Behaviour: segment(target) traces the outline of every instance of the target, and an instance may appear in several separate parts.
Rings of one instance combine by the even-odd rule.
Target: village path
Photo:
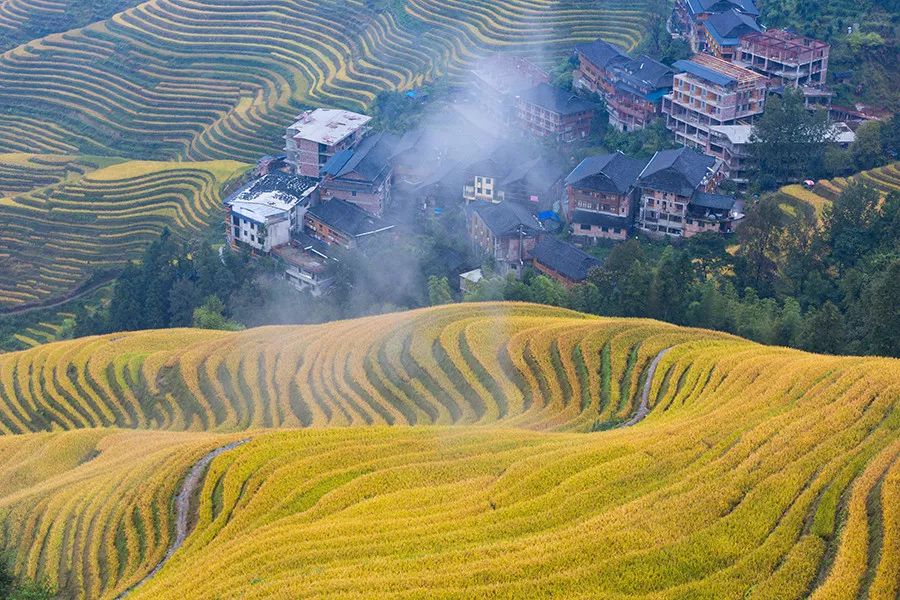
[[[648,415],[650,410],[649,405],[649,396],[652,386],[653,379],[660,360],[672,349],[668,348],[659,353],[653,360],[649,366],[647,375],[642,392],[640,404],[635,414],[627,421],[620,426],[623,427],[629,427],[634,425],[641,421]]]
[[[138,582],[117,596],[116,600],[121,600],[155,576],[171,558],[186,540],[188,532],[191,499],[202,482],[207,468],[214,459],[224,453],[247,443],[249,439],[236,441],[216,449],[207,454],[194,464],[186,477],[176,498],[176,533],[175,538],[161,561],[144,577]]]

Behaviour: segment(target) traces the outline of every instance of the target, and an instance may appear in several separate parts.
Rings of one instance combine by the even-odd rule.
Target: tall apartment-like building
[[[824,42],[779,29],[771,29],[763,32],[754,33],[743,36],[734,62],[739,65],[768,77],[770,88],[800,88],[804,93],[808,107],[829,107],[832,95],[825,87],[828,69],[830,46]]]
[[[711,126],[751,124],[756,116],[763,114],[766,96],[767,81],[764,76],[716,57],[700,54],[690,59],[676,62],[674,67],[681,72],[674,76],[673,92],[663,98],[662,111],[666,116],[666,125],[680,143],[705,150],[708,146]]]
[[[285,150],[288,162],[296,174],[309,177],[319,177],[321,169],[336,153],[355,147],[368,130],[367,125],[372,119],[368,116],[344,110],[322,108],[311,111],[306,111],[298,116],[298,120],[287,129]]]

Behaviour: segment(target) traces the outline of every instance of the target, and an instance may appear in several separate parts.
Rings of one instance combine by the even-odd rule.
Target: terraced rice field
[[[120,268],[129,260],[139,257],[144,248],[167,227],[177,235],[188,235],[204,230],[220,218],[221,190],[245,170],[245,165],[232,161],[182,164],[166,162],[93,160],[89,158],[8,155],[0,157],[0,190],[12,195],[0,198],[0,219],[4,224],[0,236],[0,309],[14,308],[66,298],[96,274]]]
[[[175,531],[173,500],[183,473],[209,451],[242,439],[250,442],[216,456],[198,486],[192,533],[161,569],[132,592],[128,598],[419,597],[896,598],[900,560],[900,363],[894,359],[827,357],[759,345],[726,335],[642,320],[599,318],[533,305],[487,304],[445,307],[318,326],[267,328],[236,333],[186,330],[132,333],[58,343],[0,357],[0,513],[5,519],[0,544],[14,555],[21,573],[56,581],[69,597],[113,598],[142,579],[163,557]]]
[[[136,158],[250,161],[278,147],[284,127],[304,105],[332,105],[363,110],[380,90],[408,89],[444,73],[458,79],[476,59],[496,50],[510,50],[549,64],[569,52],[574,44],[601,36],[631,48],[643,37],[647,0],[572,0],[402,0],[390,3],[391,9],[377,12],[362,0],[148,0],[102,21],[32,41],[1,54],[0,58],[0,152],[32,152],[37,146],[56,153],[81,153]]]
[[[831,180],[819,180],[812,189],[808,189],[801,185],[791,185],[783,187],[779,192],[802,203],[812,206],[817,215],[821,218],[824,208],[832,203],[848,185],[850,181],[860,181],[886,195],[892,191],[900,190],[900,162],[895,162],[889,165],[860,173],[849,178],[838,178]]]

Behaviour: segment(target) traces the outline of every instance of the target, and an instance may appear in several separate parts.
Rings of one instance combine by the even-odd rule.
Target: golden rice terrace
[[[758,345],[730,336],[640,320],[597,318],[533,305],[487,304],[446,307],[315,326],[266,328],[238,333],[180,330],[123,334],[51,344],[0,358],[0,513],[4,522],[0,542],[22,575],[50,580],[66,598],[112,598],[131,588],[128,598],[498,598],[897,598],[900,554],[900,362],[890,359],[829,357]]]

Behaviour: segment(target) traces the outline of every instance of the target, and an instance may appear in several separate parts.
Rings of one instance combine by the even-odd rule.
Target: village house
[[[271,252],[275,258],[280,261],[284,269],[284,278],[289,282],[299,291],[308,291],[314,296],[320,296],[327,291],[335,279],[329,272],[330,252],[329,245],[304,233],[294,233],[290,244],[276,248]]]
[[[549,83],[549,73],[524,58],[506,54],[496,54],[478,63],[472,73],[474,80],[473,98],[494,117],[504,124],[511,122],[515,116],[515,97],[542,83]]]
[[[482,201],[496,203],[507,201],[520,203],[535,211],[554,210],[558,205],[561,197],[564,172],[560,166],[541,157],[525,157],[519,145],[505,144],[497,147],[484,158],[477,159],[463,168],[463,199],[467,202]]]
[[[276,247],[290,243],[292,232],[300,229],[306,212],[318,199],[317,179],[272,172],[244,186],[224,200],[226,215],[226,239],[231,247],[236,248],[241,245],[247,246],[255,252],[266,254]]]
[[[741,204],[731,197],[713,193],[722,179],[722,162],[686,147],[675,150],[658,151],[637,178],[640,189],[640,202],[636,225],[650,235],[688,237],[705,232],[731,233],[743,217]]]
[[[555,280],[569,288],[585,281],[591,270],[598,267],[602,264],[600,260],[571,245],[556,238],[548,236],[542,239],[530,252],[533,268],[539,272]]]
[[[340,199],[334,199],[310,208],[305,215],[304,224],[305,230],[309,235],[322,241],[329,245],[336,245],[349,249],[355,248],[366,238],[393,229],[393,225],[388,224],[353,204]]]
[[[285,136],[287,161],[298,175],[320,178],[320,171],[327,161],[340,151],[352,148],[361,141],[368,130],[367,124],[372,120],[368,116],[344,110],[319,108],[311,111],[306,111],[297,117],[297,121],[289,127]]]
[[[719,159],[723,162],[723,171],[726,177],[736,183],[742,185],[748,183],[752,165],[749,147],[753,129],[753,125],[723,125],[710,127],[710,132],[705,153],[710,156]]]
[[[666,117],[666,127],[674,133],[676,140],[680,143],[705,150],[709,142],[710,131],[712,126],[751,124],[764,110],[766,95],[766,77],[711,55],[698,54],[689,60],[676,61],[675,66],[680,72],[674,76],[673,92],[664,97],[662,110]]]
[[[536,137],[551,138],[560,143],[568,143],[585,138],[590,134],[594,112],[593,106],[570,93],[548,84],[541,84],[519,95],[516,100],[516,112],[518,125]]]
[[[600,94],[606,102],[610,125],[620,131],[635,131],[645,127],[660,114],[661,98],[671,90],[674,73],[671,68],[645,55],[631,58],[618,46],[599,39],[588,44],[581,44],[575,47],[579,65],[573,75],[573,86]]]
[[[712,14],[704,21],[703,26],[705,52],[727,61],[734,61],[740,53],[741,40],[745,35],[761,32],[761,28],[758,24],[755,17],[732,8],[723,12]]]
[[[566,177],[566,213],[573,238],[581,243],[593,244],[600,238],[622,240],[627,238],[632,227],[634,206],[637,200],[638,190],[636,186],[637,179],[647,162],[634,159],[618,153],[587,157]]]
[[[577,44],[575,54],[578,61],[578,67],[573,74],[573,87],[604,95],[612,92],[612,70],[615,66],[630,61],[629,57],[619,46],[598,38],[594,42]]]
[[[341,199],[354,204],[374,215],[381,216],[391,204],[392,196],[393,169],[392,160],[397,138],[391,134],[380,132],[368,136],[355,147],[345,149],[337,153],[326,162],[321,171],[322,179],[320,193],[323,200]]]
[[[689,43],[693,52],[702,52],[707,50],[707,35],[705,23],[711,16],[732,10],[755,20],[759,18],[760,13],[753,0],[675,0],[672,23],[674,27]]]
[[[503,276],[510,272],[520,273],[531,250],[543,236],[544,230],[537,218],[524,207],[517,204],[504,202],[497,204],[478,202],[467,207],[467,230],[474,250],[484,258],[490,258],[495,262],[498,273]]]

